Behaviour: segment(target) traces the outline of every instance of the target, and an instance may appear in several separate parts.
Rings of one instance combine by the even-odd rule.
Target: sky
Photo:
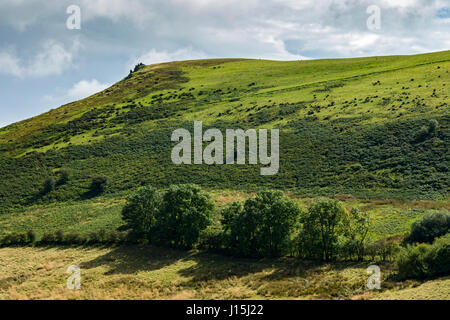
[[[0,127],[37,115],[70,102],[87,97],[106,88],[125,77],[133,66],[140,62],[147,64],[169,61],[210,58],[245,58],[287,60],[352,57],[425,53],[450,49],[450,0],[185,0],[0,0]]]

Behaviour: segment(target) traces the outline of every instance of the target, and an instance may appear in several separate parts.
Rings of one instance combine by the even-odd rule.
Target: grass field
[[[393,269],[390,264],[379,264],[382,274],[382,287],[380,291],[371,291],[366,288],[368,263],[360,263],[316,264],[287,259],[271,260],[250,260],[229,258],[215,255],[162,249],[150,247],[131,247],[99,248],[0,248],[0,299],[446,299],[450,299],[450,279],[445,278],[423,283],[417,281],[395,282],[388,279]],[[69,275],[65,272],[70,265],[78,265],[81,269],[81,290],[67,290],[66,282]]]

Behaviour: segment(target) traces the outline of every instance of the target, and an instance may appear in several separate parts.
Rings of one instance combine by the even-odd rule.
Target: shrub
[[[41,244],[46,245],[50,244],[54,244],[56,241],[55,233],[44,233],[41,238],[40,243]]]
[[[424,243],[413,246],[409,245],[401,251],[397,259],[398,275],[400,279],[422,279],[439,276],[445,276],[450,274],[450,236],[448,235],[434,241],[433,245]]]
[[[409,235],[406,239],[406,243],[432,243],[435,238],[442,236],[450,232],[450,214],[443,212],[438,212],[425,215],[423,219],[418,221],[414,222],[411,227],[411,231]]]
[[[238,255],[251,256],[279,256],[288,252],[290,248],[290,238],[296,229],[300,211],[299,207],[292,201],[286,197],[279,191],[264,191],[257,194],[255,198],[248,199],[243,206],[238,203],[233,203],[222,212],[224,229],[229,235],[229,241],[230,245]]]
[[[35,235],[34,231],[30,230],[27,233],[27,237],[28,243],[34,243],[36,240],[36,233]]]
[[[155,230],[156,223],[160,215],[160,209],[162,202],[162,196],[160,192],[151,187],[144,187],[136,193],[129,197],[122,211],[122,217],[126,224],[124,228],[132,231],[136,239],[149,239],[151,232]]]
[[[69,180],[70,176],[70,173],[68,169],[62,169],[58,171],[59,178],[58,183],[58,185],[62,185],[66,184]]]
[[[450,274],[450,233],[445,236],[437,239],[436,240],[431,247],[431,250],[427,258],[428,267],[429,267],[430,276],[445,276]]]
[[[428,254],[430,245],[424,244],[420,244],[415,246],[409,246],[401,251],[397,260],[398,274],[401,279],[405,279],[412,278],[421,279],[425,278],[428,273],[426,262],[426,255]]]
[[[185,185],[172,185],[168,190],[163,197],[160,219],[156,220],[156,229],[154,233],[150,234],[150,238],[153,243],[179,248],[190,249],[197,242],[200,232],[206,228],[211,222],[211,218],[214,207],[214,203],[208,194],[201,191],[200,187],[190,184]]]
[[[437,135],[439,131],[439,122],[434,119],[429,120],[429,121],[427,126],[422,126],[420,129],[416,134],[416,140],[417,142],[421,142],[425,140],[430,137]]]
[[[106,190],[107,182],[107,178],[102,176],[98,176],[93,178],[90,187],[90,192],[95,195],[101,194],[102,193]]]
[[[20,233],[15,232],[7,234],[2,238],[0,240],[0,245],[3,246],[10,246],[25,245],[30,243],[30,241],[27,233]]]
[[[77,245],[82,244],[86,242],[86,238],[75,232],[71,232],[63,235],[63,240],[61,241],[65,244],[70,245]]]
[[[61,244],[64,243],[64,234],[62,230],[59,230],[55,232],[54,236],[55,240],[53,241],[57,244]]]
[[[434,119],[430,119],[432,120],[429,120],[428,132],[430,135],[434,135],[438,133],[440,126],[438,121]]]
[[[48,176],[44,182],[43,189],[43,194],[47,194],[51,192],[55,189],[55,182],[53,178]]]
[[[210,226],[204,230],[200,233],[197,247],[198,249],[216,253],[229,253],[227,242],[228,239],[222,229],[216,226]]]
[[[106,230],[103,229],[99,229],[101,230],[91,232],[89,233],[87,243],[90,244],[102,244],[107,242],[107,234]]]

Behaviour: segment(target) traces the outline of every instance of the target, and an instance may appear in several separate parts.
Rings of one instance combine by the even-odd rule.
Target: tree
[[[156,223],[157,232],[151,234],[151,241],[156,243],[178,248],[189,249],[197,242],[200,232],[210,225],[214,207],[214,203],[208,194],[201,191],[200,187],[190,184],[185,185],[174,185],[170,187],[163,197],[163,201],[161,207],[161,218]]]
[[[160,209],[162,201],[162,194],[157,190],[151,187],[143,187],[136,193],[128,197],[127,201],[122,211],[122,218],[125,222],[125,229],[130,229],[135,237],[140,240],[149,239],[151,234],[155,229],[157,222],[160,217]]]
[[[345,235],[349,227],[349,216],[347,210],[343,207],[342,203],[336,200],[321,198],[313,203],[308,209],[307,213],[302,216],[302,228],[299,237],[299,245],[301,254],[309,258],[318,258],[329,262],[335,255],[339,237]]]
[[[279,256],[287,252],[289,248],[290,237],[296,229],[298,219],[300,215],[300,209],[295,203],[286,197],[279,191],[262,191],[254,198],[248,199],[243,206],[238,203],[234,203],[223,211],[223,222],[225,231],[229,233],[230,245],[235,248],[236,253],[246,256]]]
[[[411,231],[409,235],[406,239],[406,242],[411,243],[432,243],[435,238],[442,236],[450,232],[450,214],[443,212],[436,212],[424,216],[422,220],[417,221],[413,223],[411,227]]]
[[[363,260],[365,253],[365,244],[369,230],[370,226],[370,219],[369,214],[365,212],[362,212],[354,207],[350,212],[349,218],[350,218],[348,226],[347,237],[347,248],[351,249],[350,253],[352,253],[356,256],[359,261]]]

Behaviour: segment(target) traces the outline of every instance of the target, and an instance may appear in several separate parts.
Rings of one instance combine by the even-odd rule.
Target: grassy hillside
[[[442,199],[448,197],[449,129],[450,110],[447,85],[450,79],[450,51],[422,55],[283,62],[235,59],[189,61],[143,66],[110,88],[86,99],[69,104],[36,117],[0,129],[0,198],[0,213],[26,206],[90,198],[88,190],[92,177],[102,175],[108,178],[108,194],[116,194],[149,184],[163,188],[173,183],[194,182],[206,188],[255,190],[262,187],[277,188],[308,196],[323,194],[352,194],[359,197],[415,199]],[[175,166],[171,161],[170,152],[175,143],[170,142],[171,131],[181,127],[192,129],[193,120],[202,120],[205,128],[280,128],[280,171],[277,176],[264,177],[259,174],[259,166],[240,165],[230,166]],[[70,171],[70,179],[45,196],[41,191],[46,177],[56,178],[59,169]]]

